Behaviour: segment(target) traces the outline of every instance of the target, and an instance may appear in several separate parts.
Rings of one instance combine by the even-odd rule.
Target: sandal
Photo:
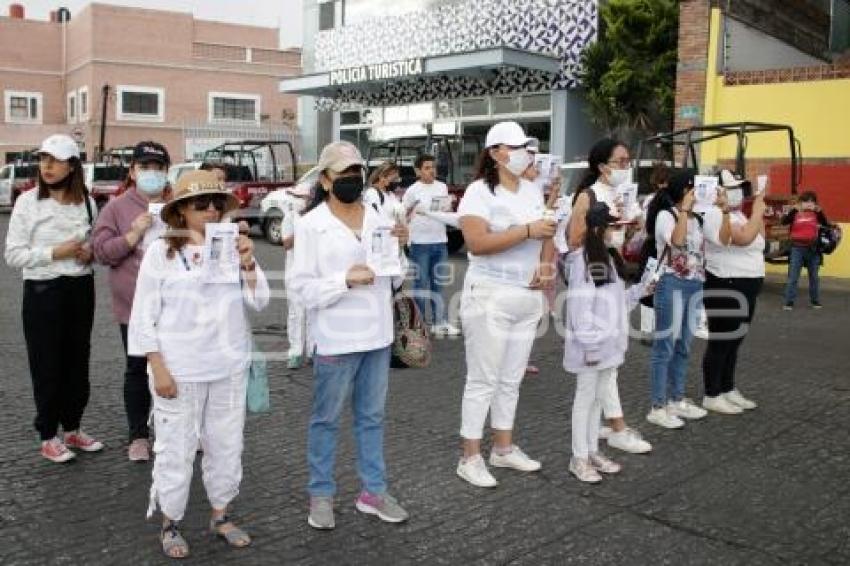
[[[234,525],[228,515],[224,515],[220,519],[210,519],[210,531],[216,536],[224,539],[231,547],[238,548],[243,548],[249,546],[252,542],[250,536],[244,531]],[[230,528],[224,531],[220,528],[226,525],[230,525]]]
[[[163,525],[161,532],[161,543],[163,553],[168,557],[174,559],[181,559],[189,556],[189,550],[188,543],[179,531],[177,522],[170,520],[167,524]],[[177,553],[174,551],[180,551]]]

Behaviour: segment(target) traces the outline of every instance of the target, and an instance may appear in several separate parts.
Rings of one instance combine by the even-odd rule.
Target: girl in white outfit
[[[247,236],[239,236],[235,243],[238,256],[238,280],[223,278],[203,270],[206,223],[222,221],[222,216],[239,204],[210,171],[195,171],[184,174],[177,183],[173,200],[164,207],[161,216],[172,230],[149,247],[141,264],[129,326],[129,354],[148,357],[156,438],[153,449],[155,456],[148,518],[159,504],[163,517],[161,540],[163,552],[172,559],[186,557],[190,550],[177,525],[183,517],[189,495],[195,455],[199,441],[203,449],[203,479],[212,512],[209,529],[235,547],[246,547],[252,539],[234,524],[226,513],[228,504],[237,496],[242,474],[241,460],[246,393],[246,377],[251,355],[251,336],[244,305],[260,311],[270,300],[267,280],[253,257],[253,244]],[[222,259],[230,255],[225,249]]]
[[[602,480],[599,473],[616,474],[622,467],[601,453],[598,446],[600,419],[603,410],[609,418],[623,418],[617,391],[617,369],[623,362],[628,343],[629,313],[646,290],[642,283],[626,290],[622,276],[624,260],[609,246],[612,233],[611,224],[619,219],[610,215],[608,206],[603,203],[594,203],[585,215],[587,229],[582,247],[576,250],[570,267],[565,344],[564,367],[567,372],[576,374],[577,382],[572,415],[572,458],[568,469],[582,482],[596,483]]]
[[[531,163],[526,146],[530,140],[516,122],[502,122],[493,126],[486,136],[486,147],[479,160],[478,179],[468,187],[458,209],[460,224],[469,253],[469,267],[466,274],[461,306],[461,317],[466,349],[467,377],[462,403],[462,420],[463,456],[457,467],[457,475],[475,486],[494,487],[498,483],[488,470],[480,453],[480,446],[485,421],[489,413],[494,442],[489,464],[498,467],[508,467],[527,472],[539,471],[541,464],[525,455],[513,442],[513,427],[520,386],[543,310],[542,288],[553,283],[554,221],[543,219],[544,203],[540,189],[520,177]]]

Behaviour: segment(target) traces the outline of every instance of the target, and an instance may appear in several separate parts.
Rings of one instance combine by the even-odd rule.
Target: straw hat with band
[[[226,190],[224,185],[217,180],[215,173],[209,171],[197,170],[187,172],[180,177],[175,185],[172,199],[163,208],[160,215],[163,221],[170,225],[169,220],[174,219],[178,213],[179,205],[197,197],[208,195],[220,195],[225,197],[225,209],[222,214],[232,211],[239,207],[239,201],[233,194]]]

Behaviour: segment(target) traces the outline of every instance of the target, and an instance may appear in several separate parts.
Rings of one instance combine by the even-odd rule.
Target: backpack
[[[815,212],[804,211],[806,212],[798,212],[794,218],[791,228],[790,233],[791,240],[798,245],[809,246],[817,241],[819,234],[819,223]]]
[[[394,332],[394,340],[392,347],[391,367],[398,368],[424,368],[429,366],[431,360],[432,348],[428,329],[414,300],[408,295],[400,291],[394,293],[393,302]]]
[[[831,225],[823,225],[819,227],[817,238],[815,245],[818,253],[828,255],[832,253],[837,248],[841,241],[843,234],[841,227],[835,223]]]

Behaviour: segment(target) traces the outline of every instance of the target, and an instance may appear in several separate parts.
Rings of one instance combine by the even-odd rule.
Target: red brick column
[[[674,126],[676,130],[703,123],[706,88],[706,72],[709,54],[711,0],[683,0],[680,4],[675,109]]]

